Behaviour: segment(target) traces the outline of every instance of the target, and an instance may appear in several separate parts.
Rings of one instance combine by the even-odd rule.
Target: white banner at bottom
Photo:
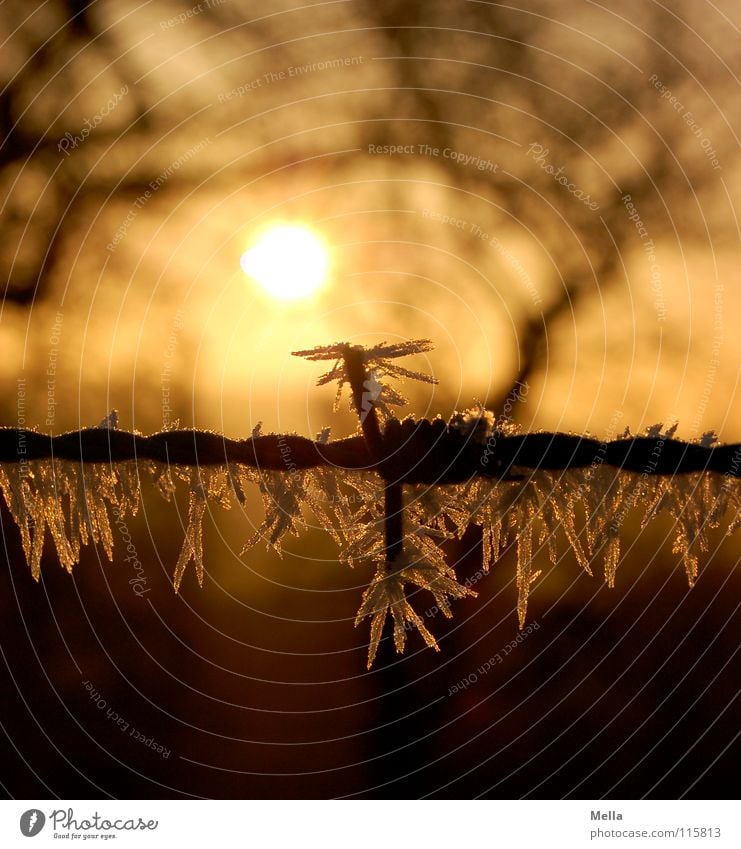
[[[83,800],[59,802],[27,801],[0,801],[0,847],[89,844],[119,847],[194,847],[210,849],[316,846],[326,849],[376,849],[380,844],[393,849],[417,846],[427,849],[519,846],[565,849],[580,847],[682,847],[728,849],[741,847],[741,820],[738,803],[730,801],[372,801],[263,801]]]

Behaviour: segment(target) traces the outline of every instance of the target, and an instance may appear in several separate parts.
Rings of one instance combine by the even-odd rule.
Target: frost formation
[[[165,499],[171,499],[179,482],[188,488],[189,501],[184,543],[174,571],[174,587],[177,592],[192,561],[199,585],[204,577],[202,526],[207,507],[217,504],[228,510],[234,502],[244,503],[247,489],[258,487],[266,515],[258,531],[247,540],[245,550],[262,541],[279,552],[285,533],[299,534],[311,519],[331,535],[339,549],[339,561],[350,567],[370,563],[375,571],[359,607],[355,625],[370,618],[369,668],[377,654],[385,622],[390,616],[396,650],[403,653],[408,631],[417,630],[428,647],[440,649],[420,613],[419,592],[431,593],[437,609],[450,618],[451,602],[476,594],[458,580],[439,545],[446,539],[461,537],[472,523],[481,529],[483,569],[486,573],[510,548],[516,551],[517,610],[520,627],[525,625],[529,595],[541,572],[543,550],[554,565],[558,562],[558,535],[564,537],[582,569],[591,575],[596,563],[602,561],[605,580],[612,588],[621,556],[621,529],[629,515],[639,519],[641,528],[662,512],[674,520],[673,552],[681,557],[690,586],[698,575],[698,553],[708,550],[707,530],[717,528],[727,512],[729,535],[741,525],[741,498],[735,478],[708,471],[666,476],[620,470],[594,463],[590,467],[563,471],[526,470],[505,480],[478,477],[461,484],[439,486],[405,485],[403,552],[392,561],[387,561],[384,538],[384,481],[376,472],[351,472],[325,467],[290,472],[262,470],[237,463],[211,467],[185,467],[148,461],[85,464],[55,458],[19,463],[0,463],[0,489],[20,532],[22,548],[34,579],[39,580],[45,532],[48,527],[60,563],[69,573],[78,561],[81,547],[93,540],[112,561],[114,548],[111,520],[138,513],[142,479],[148,479]],[[418,374],[394,365],[392,358],[429,349],[426,342],[379,346],[366,350],[365,363],[378,380],[384,376],[420,378]],[[446,427],[485,443],[499,427],[492,413],[480,407],[453,415]],[[308,359],[337,361],[318,382],[337,380],[341,389],[348,379],[343,366],[341,345],[299,352]],[[388,405],[404,403],[402,395],[383,386],[374,406],[388,414]],[[648,436],[670,438],[675,429],[656,425],[646,431]],[[113,412],[99,426],[115,428],[118,420]],[[711,445],[713,434],[704,434],[699,443]],[[319,440],[326,442],[330,431],[324,430]]]

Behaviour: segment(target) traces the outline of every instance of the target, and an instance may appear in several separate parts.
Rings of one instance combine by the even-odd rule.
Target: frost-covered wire
[[[318,381],[349,384],[362,433],[333,441],[325,429],[316,441],[293,434],[262,434],[258,426],[247,439],[236,440],[204,430],[169,430],[148,436],[119,429],[115,410],[97,426],[55,436],[18,428],[0,428],[0,491],[20,531],[21,544],[34,579],[39,580],[45,531],[48,527],[61,565],[70,572],[79,559],[81,546],[93,540],[113,559],[114,541],[111,524],[137,512],[142,482],[148,480],[169,501],[181,480],[188,488],[188,515],[184,544],[173,575],[177,592],[192,561],[199,585],[204,579],[202,523],[209,505],[243,504],[248,487],[259,487],[266,519],[245,544],[245,551],[262,541],[280,553],[282,536],[304,530],[307,512],[339,545],[339,560],[351,566],[370,561],[375,571],[362,599],[356,623],[371,619],[369,666],[377,654],[386,621],[391,621],[394,646],[403,651],[408,631],[415,628],[428,646],[439,648],[427,624],[411,604],[418,591],[430,592],[443,615],[451,615],[451,603],[473,594],[446,562],[439,542],[463,535],[471,525],[481,528],[484,573],[510,546],[516,550],[517,612],[521,628],[525,621],[530,591],[540,573],[535,552],[544,547],[553,563],[557,563],[556,530],[566,539],[581,567],[591,575],[599,558],[608,585],[614,585],[620,560],[621,530],[629,513],[637,516],[641,527],[661,514],[669,514],[675,525],[673,552],[680,556],[691,585],[699,573],[699,553],[708,550],[708,531],[725,522],[728,534],[741,527],[741,445],[719,445],[711,432],[690,443],[675,438],[676,426],[655,425],[638,437],[627,433],[610,441],[563,433],[518,433],[512,424],[500,425],[492,413],[480,407],[432,420],[396,419],[387,407],[405,400],[380,382],[387,377],[433,381],[431,377],[396,365],[395,358],[429,350],[430,342],[418,341],[367,348],[341,343],[296,353],[312,361],[332,360],[335,364]]]

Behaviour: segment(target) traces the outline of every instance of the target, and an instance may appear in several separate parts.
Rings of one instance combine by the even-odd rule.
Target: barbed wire
[[[714,445],[715,437],[709,432],[698,443],[673,439],[676,425],[661,433],[661,426],[653,426],[646,435],[622,437],[608,442],[575,434],[540,432],[518,433],[500,427],[484,409],[454,415],[450,421],[406,418],[401,421],[388,413],[388,405],[404,405],[404,397],[379,382],[378,376],[408,377],[436,384],[436,379],[404,368],[392,361],[410,354],[432,350],[432,342],[423,339],[368,348],[343,342],[293,353],[310,361],[334,361],[333,367],[318,379],[319,386],[332,381],[350,385],[353,405],[358,415],[361,434],[329,442],[327,430],[315,441],[296,434],[260,434],[258,425],[249,439],[237,440],[209,431],[194,429],[170,429],[147,436],[118,428],[118,414],[113,410],[100,426],[54,435],[27,429],[0,427],[0,462],[10,463],[53,458],[92,463],[116,463],[139,459],[186,466],[210,466],[234,463],[267,470],[304,470],[322,466],[349,471],[372,470],[379,472],[388,485],[417,484],[438,485],[463,483],[477,477],[517,480],[536,470],[559,471],[604,465],[648,475],[673,475],[708,471],[741,478],[741,444]]]
[[[340,343],[295,353],[307,359],[334,363],[317,382],[349,385],[360,433],[330,442],[327,428],[314,440],[295,434],[262,434],[259,424],[248,439],[233,439],[205,429],[169,429],[147,436],[119,428],[115,410],[97,426],[55,435],[15,427],[0,427],[0,490],[20,532],[24,553],[34,578],[39,580],[46,525],[54,539],[60,563],[71,570],[89,536],[113,558],[113,538],[107,510],[135,512],[141,496],[140,474],[124,464],[140,461],[167,500],[176,487],[171,475],[151,465],[175,466],[175,477],[189,484],[188,526],[173,578],[176,591],[191,560],[200,585],[204,575],[202,524],[209,499],[228,507],[233,494],[244,503],[244,482],[260,485],[266,518],[245,548],[262,538],[280,551],[280,537],[301,527],[305,504],[343,549],[340,558],[351,565],[363,558],[374,562],[377,570],[364,593],[355,623],[371,618],[368,667],[374,660],[386,621],[390,622],[397,651],[403,651],[407,629],[417,629],[428,646],[438,648],[436,640],[408,600],[406,586],[431,591],[439,608],[450,615],[450,602],[473,593],[458,581],[438,542],[477,524],[482,530],[482,568],[485,573],[507,545],[516,542],[519,623],[524,627],[529,589],[539,573],[533,566],[533,519],[537,513],[554,529],[561,526],[581,566],[591,575],[591,558],[604,549],[606,582],[612,587],[620,557],[618,528],[628,510],[645,499],[643,522],[667,509],[676,522],[675,552],[681,553],[689,584],[698,577],[698,550],[707,551],[705,528],[718,528],[721,516],[729,512],[728,533],[740,526],[741,493],[728,483],[741,477],[741,444],[718,445],[712,431],[691,442],[675,439],[676,426],[655,425],[642,434],[601,441],[587,435],[542,432],[520,433],[481,407],[453,414],[450,419],[397,419],[388,408],[406,403],[403,395],[380,382],[383,377],[435,380],[395,364],[397,358],[431,349],[427,339],[368,347]],[[319,468],[345,473],[374,471],[382,478],[382,487],[345,475],[305,474]],[[446,486],[451,490],[404,500],[404,485]],[[363,495],[366,505],[358,512],[349,508],[339,485],[342,481]],[[554,480],[554,473],[584,469],[577,487],[573,479]],[[576,527],[573,506],[583,504],[588,528]],[[728,477],[721,481],[705,478],[701,487],[690,475],[709,472]],[[614,481],[595,473],[601,467],[614,467]],[[523,485],[501,489],[491,481],[520,481]],[[327,511],[324,496],[329,495],[338,510]],[[549,542],[550,562],[556,563],[555,547]],[[58,461],[88,466],[79,470]],[[640,474],[635,481],[621,472]],[[261,481],[253,470],[266,472]]]
[[[92,463],[115,463],[139,459],[188,466],[211,466],[234,462],[268,470],[294,469],[302,470],[323,466],[352,471],[374,470],[395,483],[439,485],[462,482],[478,477],[509,478],[542,469],[552,471],[587,467],[597,464],[652,475],[672,475],[696,472],[712,472],[741,478],[741,443],[710,446],[663,437],[636,436],[607,441],[573,434],[540,432],[520,434],[495,433],[483,442],[439,420],[389,419],[384,425],[376,451],[372,453],[363,435],[329,441],[315,441],[296,434],[263,434],[239,441],[211,431],[192,429],[165,430],[148,436],[120,429],[96,427],[54,435],[26,429],[7,427],[0,428],[0,462],[11,463],[53,458]]]

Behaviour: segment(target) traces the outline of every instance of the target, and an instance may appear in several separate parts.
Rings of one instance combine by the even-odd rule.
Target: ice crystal
[[[289,474],[280,471],[264,470],[259,481],[259,486],[265,511],[265,519],[254,535],[246,542],[242,553],[252,547],[260,540],[266,540],[268,547],[273,547],[280,555],[281,551],[281,538],[287,531],[297,536],[300,529],[305,525],[300,506],[305,497],[304,473]]]
[[[553,566],[559,561],[559,539],[564,538],[579,565],[589,575],[600,562],[609,587],[616,582],[627,521],[636,522],[642,528],[661,515],[671,518],[672,552],[679,557],[691,585],[697,580],[701,553],[709,551],[708,531],[727,521],[727,534],[741,526],[741,486],[733,475],[699,471],[672,475],[654,474],[650,464],[642,473],[609,467],[598,451],[590,467],[561,470],[507,468],[500,477],[479,475],[464,483],[432,486],[405,485],[403,539],[397,539],[392,560],[386,550],[385,481],[378,471],[342,471],[332,467],[259,469],[236,462],[223,465],[185,467],[146,460],[131,460],[115,463],[85,463],[57,458],[0,463],[0,490],[20,532],[20,543],[34,579],[39,580],[47,528],[61,566],[69,572],[79,560],[81,547],[92,542],[113,560],[115,527],[139,510],[142,480],[170,502],[184,483],[188,492],[188,512],[183,545],[172,578],[177,592],[192,561],[199,585],[204,579],[203,524],[208,506],[245,504],[248,489],[259,488],[266,516],[244,548],[262,541],[279,552],[286,533],[298,534],[313,520],[338,544],[338,560],[350,567],[371,564],[375,573],[362,597],[356,625],[370,618],[369,667],[377,655],[385,623],[390,617],[396,651],[404,651],[408,631],[417,630],[428,647],[439,648],[423,617],[414,609],[418,593],[431,593],[436,611],[452,616],[452,602],[474,594],[447,563],[440,543],[453,536],[460,538],[472,524],[482,530],[482,572],[487,572],[510,549],[515,552],[516,609],[520,627],[525,624],[531,591],[541,573],[546,554]],[[453,436],[496,456],[497,439],[517,430],[480,405],[452,416],[447,425],[436,419],[434,434]],[[429,342],[379,345],[362,352],[376,410],[402,397],[383,393],[382,376],[430,379],[395,365],[395,357],[428,350]],[[298,352],[312,360],[337,360],[319,382],[348,381],[344,365],[345,344]],[[677,427],[657,424],[644,431],[660,445],[673,438]],[[709,449],[718,441],[714,432],[708,430],[695,443]],[[97,427],[114,430],[119,424],[114,410]],[[316,437],[320,445],[329,442],[329,428]],[[253,439],[262,436],[259,423],[252,432]]]
[[[421,372],[412,371],[396,364],[392,360],[412,354],[426,352],[432,349],[432,343],[428,340],[411,340],[403,343],[389,344],[385,342],[368,348],[341,343],[293,352],[294,356],[302,357],[311,361],[334,361],[333,367],[318,378],[317,385],[324,385],[336,380],[338,386],[334,409],[338,408],[344,386],[350,382],[344,357],[351,348],[361,353],[364,365],[369,376],[364,385],[367,395],[377,409],[386,416],[390,415],[390,406],[404,406],[408,400],[399,392],[381,381],[384,377],[406,378],[434,384],[439,382],[434,378]]]
[[[110,560],[113,556],[113,539],[108,513],[108,508],[123,505],[125,509],[131,509],[131,483],[126,473],[123,480],[107,464],[88,464],[82,468],[77,463],[51,458],[46,460],[35,460],[25,464],[0,464],[0,487],[20,532],[22,548],[34,579],[39,580],[45,533],[48,528],[61,565],[70,572],[79,559],[81,545],[87,544],[90,538],[102,547]]]
[[[471,438],[477,442],[484,443],[494,433],[497,423],[494,413],[486,409],[480,404],[463,412],[455,412],[448,421],[448,427],[457,431],[463,435]]]
[[[352,567],[360,563],[382,559],[385,553],[384,536],[384,506],[383,481],[377,474],[370,472],[361,472],[347,477],[348,492],[344,494],[338,505],[337,518],[341,521],[345,543],[339,553],[340,561]]]
[[[395,647],[399,654],[405,650],[407,629],[412,626],[419,632],[427,646],[439,651],[439,645],[409,601],[406,590],[407,585],[431,591],[440,610],[447,616],[451,616],[449,600],[476,594],[457,582],[453,570],[436,556],[434,561],[425,560],[418,552],[406,550],[391,563],[384,562],[379,565],[369,586],[365,591],[355,622],[356,626],[366,618],[371,618],[370,639],[367,666],[371,667],[376,657],[386,619],[390,613],[393,623],[393,635]]]
[[[193,561],[199,586],[203,584],[204,571],[203,554],[203,522],[208,504],[217,504],[225,509],[231,509],[232,479],[227,466],[200,467],[196,466],[190,469],[175,466],[155,471],[160,482],[165,482],[161,489],[162,494],[169,500],[171,493],[172,478],[170,472],[174,470],[177,477],[187,482],[189,488],[188,519],[183,545],[174,572],[173,583],[175,591],[179,591],[187,565]],[[241,473],[235,470],[237,475]]]
[[[193,560],[199,585],[202,586],[204,569],[203,560],[202,524],[207,504],[207,492],[201,480],[199,469],[195,467],[191,474],[189,498],[188,524],[182,549],[175,568],[173,583],[176,592],[179,590],[185,570],[189,562]]]
[[[104,464],[86,464],[81,467],[81,473],[76,474],[78,487],[77,504],[84,504],[84,510],[81,511],[84,521],[80,521],[79,527],[82,543],[87,544],[87,530],[96,544],[102,544],[109,560],[113,560],[113,538],[108,515],[109,505],[118,505],[118,498],[116,490],[117,477],[115,471]]]
[[[621,537],[628,516],[636,516],[642,528],[663,514],[672,518],[672,552],[680,556],[690,585],[697,579],[700,552],[709,551],[708,531],[719,527],[724,516],[728,514],[728,534],[740,525],[741,494],[736,478],[711,472],[684,473],[671,476],[620,470],[595,462],[592,466],[561,471],[535,470],[517,480],[494,481],[478,478],[466,484],[434,487],[411,487],[407,513],[418,525],[445,532],[451,529],[460,538],[471,524],[480,527],[482,534],[482,566],[485,573],[509,546],[516,548],[517,609],[520,628],[525,624],[530,591],[543,570],[537,567],[537,548],[544,548],[553,566],[559,561],[556,532],[563,534],[579,565],[591,576],[595,564],[601,561],[606,583],[613,588],[621,556]],[[454,416],[448,425],[481,442],[500,428],[485,411],[474,409]],[[660,424],[650,427],[645,435],[663,439],[673,438],[677,425],[666,428]],[[710,447],[711,434],[704,434],[697,443]]]
[[[112,409],[108,415],[99,423],[98,427],[106,429],[116,429],[118,426],[119,418],[117,409]]]
[[[24,463],[0,463],[0,489],[20,531],[22,549],[34,579],[39,581],[45,533],[48,528],[60,563],[69,573],[79,560],[81,547],[91,541],[102,548],[109,560],[113,561],[114,539],[112,524],[137,513],[140,501],[140,474],[151,479],[162,496],[170,501],[176,489],[171,467],[148,461],[127,461],[113,465],[105,463],[87,463],[52,458]],[[217,467],[209,470],[192,470],[176,469],[176,477],[190,481],[188,526],[182,551],[174,572],[175,589],[179,588],[187,564],[193,559],[200,584],[203,577],[201,526],[207,503],[217,503],[228,508],[230,501],[226,469]],[[240,470],[242,478],[254,474],[253,470],[246,474]]]
[[[645,431],[645,435],[650,438],[657,438],[668,439],[673,437],[678,427],[678,422],[675,422],[674,424],[662,432],[663,424],[659,423],[647,427]]]
[[[22,548],[27,562],[30,566],[32,514],[33,510],[29,510],[30,497],[28,491],[30,474],[26,466],[16,463],[4,464],[0,464],[0,484],[5,502],[20,531]]]
[[[29,499],[28,510],[33,528],[30,558],[30,566],[33,577],[38,580],[40,576],[41,558],[46,527],[48,527],[58,553],[60,563],[67,571],[71,571],[79,553],[79,541],[75,540],[74,549],[65,530],[65,519],[62,508],[62,500],[66,487],[64,483],[56,484],[61,477],[60,473],[59,462],[53,461],[49,463],[34,462],[32,475],[36,485],[32,493],[29,487],[25,489]],[[110,539],[110,528],[105,524],[103,533],[107,552]],[[90,519],[98,529],[98,513]],[[99,534],[96,543],[100,540]],[[83,543],[87,541],[84,537]]]

